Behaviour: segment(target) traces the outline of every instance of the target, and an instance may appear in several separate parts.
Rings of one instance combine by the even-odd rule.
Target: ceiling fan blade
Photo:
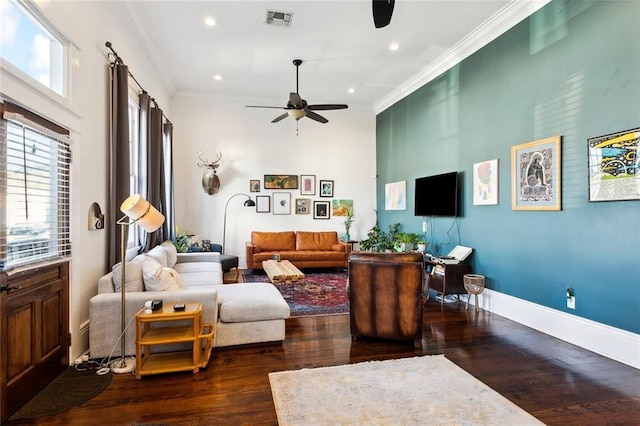
[[[311,110],[333,110],[344,109],[348,108],[348,105],[342,104],[316,104],[314,105],[308,105],[307,108]]]
[[[283,107],[269,106],[262,106],[248,105],[245,107],[252,108],[262,108],[279,109],[288,109]]]
[[[382,28],[386,26],[390,23],[393,12],[395,0],[372,0],[372,4],[373,16],[375,28]]]
[[[289,101],[292,106],[300,108],[303,106],[303,101],[299,95],[298,93],[291,92],[290,95],[290,99]]]
[[[327,123],[328,121],[326,118],[312,111],[308,110],[306,110],[306,117],[312,119],[321,123]]]
[[[272,120],[271,123],[276,123],[282,120],[288,116],[288,113],[285,113],[281,115]]]

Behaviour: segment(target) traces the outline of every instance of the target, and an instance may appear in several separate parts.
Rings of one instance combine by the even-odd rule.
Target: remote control
[[[173,308],[175,312],[176,311],[183,311],[185,310],[185,306],[184,303],[180,303],[178,304],[174,304]]]

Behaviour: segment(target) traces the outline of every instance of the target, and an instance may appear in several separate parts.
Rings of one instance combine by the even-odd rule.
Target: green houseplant
[[[360,242],[360,248],[364,251],[371,251],[380,252],[389,251],[394,249],[394,243],[401,227],[400,223],[389,224],[388,232],[384,231],[376,225],[369,231],[366,238]]]
[[[415,245],[417,244],[421,236],[415,233],[400,232],[395,235],[394,247],[395,247],[397,251],[407,252],[413,250]]]
[[[351,240],[350,233],[350,229],[355,219],[355,215],[354,215],[353,211],[349,210],[347,212],[346,218],[344,222],[345,230],[346,231],[344,237],[345,241],[349,241]]]

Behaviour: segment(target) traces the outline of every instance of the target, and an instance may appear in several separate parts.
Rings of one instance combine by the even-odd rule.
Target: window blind
[[[3,118],[0,122],[0,179],[4,209],[0,233],[0,258],[5,269],[19,266],[67,258],[71,255],[70,234],[70,172],[71,152],[69,144],[62,136],[56,138],[54,132],[44,132],[20,122]]]

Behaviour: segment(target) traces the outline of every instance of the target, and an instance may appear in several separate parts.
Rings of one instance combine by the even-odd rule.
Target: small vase
[[[349,241],[351,240],[350,235],[349,233],[345,233],[344,238],[345,241]]]

